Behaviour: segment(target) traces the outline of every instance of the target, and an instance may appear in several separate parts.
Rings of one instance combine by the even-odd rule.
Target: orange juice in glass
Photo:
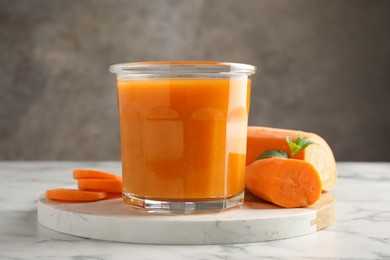
[[[244,64],[213,62],[139,62],[112,65],[109,70],[117,75],[117,88],[120,123],[123,188],[123,198],[126,204],[152,212],[189,213],[217,211],[239,205],[243,202],[245,171],[247,124],[248,118],[250,94],[250,76],[256,71],[254,66]]]

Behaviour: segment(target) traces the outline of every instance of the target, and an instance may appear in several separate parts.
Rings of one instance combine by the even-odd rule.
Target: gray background
[[[277,1],[241,0],[150,0],[108,1],[104,0],[58,1],[1,0],[0,8],[0,160],[116,160],[120,158],[118,119],[114,76],[108,72],[108,66],[113,63],[129,61],[176,60],[205,60],[249,63],[259,67],[259,72],[253,79],[250,124],[312,131],[324,137],[332,147],[337,160],[390,161],[390,1],[325,1],[303,0]]]

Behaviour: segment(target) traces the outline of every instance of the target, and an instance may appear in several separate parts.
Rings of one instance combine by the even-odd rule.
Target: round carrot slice
[[[64,189],[60,188],[62,189],[55,189],[47,190],[46,193],[46,198],[50,200],[64,201],[69,202],[86,202],[95,201],[103,199],[107,197],[107,193],[105,192],[84,191],[80,190],[70,189]]]
[[[121,180],[113,179],[79,179],[78,182],[78,186],[79,190],[99,191],[115,193],[121,193],[122,191],[122,182]]]
[[[74,169],[73,172],[73,178],[78,180],[79,179],[121,179],[123,178],[119,175],[114,174],[102,171],[86,169]]]

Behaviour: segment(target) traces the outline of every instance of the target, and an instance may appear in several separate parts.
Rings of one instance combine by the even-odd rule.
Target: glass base
[[[218,212],[222,210],[227,209],[238,206],[242,204],[244,200],[244,192],[235,196],[224,198],[213,198],[209,200],[197,201],[167,200],[163,200],[165,201],[155,199],[140,197],[133,194],[124,192],[123,197],[124,202],[131,207],[143,210],[147,212],[181,214],[209,213]]]

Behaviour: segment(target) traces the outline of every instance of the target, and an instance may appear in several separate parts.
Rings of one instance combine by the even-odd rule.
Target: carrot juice
[[[246,138],[250,93],[250,78],[241,76],[220,78],[206,77],[201,74],[196,77],[123,78],[118,80],[117,88],[120,122],[123,187],[124,201],[132,205],[144,208],[148,202],[164,202],[173,207],[179,207],[168,203],[206,203],[212,201],[224,201],[235,198],[238,204],[242,201],[244,188],[246,153]]]

